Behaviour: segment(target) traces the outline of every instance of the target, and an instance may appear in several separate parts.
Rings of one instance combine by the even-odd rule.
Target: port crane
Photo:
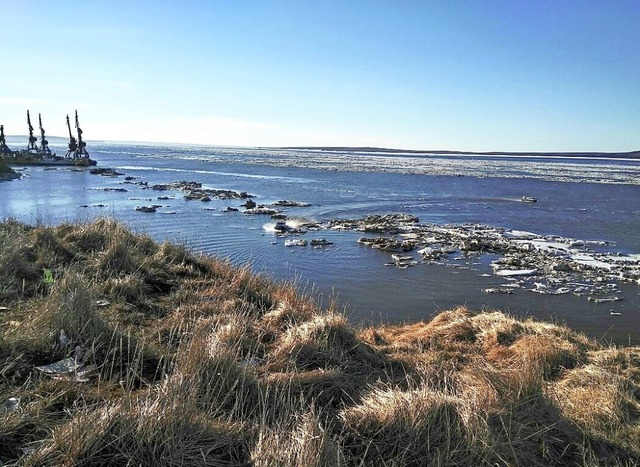
[[[89,155],[86,149],[86,142],[83,141],[82,136],[83,131],[81,129],[79,123],[78,114],[76,109],[75,114],[75,126],[77,130],[78,138],[78,149],[80,156],[80,157],[84,157],[88,158],[90,156]]]
[[[40,150],[43,154],[50,155],[51,155],[51,151],[48,145],[48,141],[45,138],[45,131],[42,125],[42,122],[41,115],[39,112],[39,127],[41,135],[41,145]]]
[[[12,155],[13,151],[6,145],[6,142],[4,132],[4,126],[0,124],[0,154],[5,155]]]
[[[33,135],[34,129],[31,123],[29,110],[27,110],[27,119],[29,131],[29,138],[28,142],[27,151],[32,152],[30,151],[36,152],[38,151],[37,142],[37,138]]]

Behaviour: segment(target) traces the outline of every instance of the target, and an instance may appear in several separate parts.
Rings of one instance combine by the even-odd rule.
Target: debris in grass
[[[20,398],[18,397],[10,397],[4,402],[0,411],[0,412],[4,413],[8,413],[16,411],[19,407],[20,403]]]

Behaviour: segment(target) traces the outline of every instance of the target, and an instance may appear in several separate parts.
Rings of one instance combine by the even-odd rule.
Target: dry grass
[[[365,465],[457,465],[465,461],[469,462],[473,461],[467,438],[465,424],[460,412],[463,411],[462,402],[451,396],[423,388],[406,391],[394,389],[375,389],[359,404],[343,410],[340,415],[344,425],[344,432],[348,433],[345,443],[345,448],[354,458],[361,459]]]
[[[13,221],[0,224],[0,305],[9,307],[0,317],[0,462],[27,466],[164,465],[222,466],[229,465],[359,466],[450,465],[489,466],[554,465],[640,465],[640,348],[608,348],[564,327],[530,320],[521,321],[497,312],[476,313],[464,308],[443,312],[430,321],[357,329],[333,308],[321,310],[312,295],[299,294],[295,283],[279,284],[218,259],[194,255],[182,246],[155,243],[108,218],[90,224],[30,227]],[[35,368],[72,356],[89,372],[51,377]],[[6,410],[3,405],[12,397],[20,397],[18,408]],[[61,330],[69,342],[60,341]]]

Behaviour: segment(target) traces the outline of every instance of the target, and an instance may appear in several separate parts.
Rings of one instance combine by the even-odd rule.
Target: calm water
[[[310,207],[285,209],[287,214],[322,221],[338,218],[354,218],[373,213],[411,213],[430,223],[478,223],[587,240],[615,241],[615,251],[640,254],[640,161],[462,156],[409,156],[382,154],[331,154],[309,151],[91,143],[88,148],[100,167],[111,167],[150,185],[185,180],[201,182],[204,187],[250,192],[258,204],[284,199],[310,203]],[[280,279],[296,279],[302,289],[315,291],[323,305],[336,296],[354,321],[374,320],[399,321],[426,319],[438,311],[463,304],[475,309],[498,308],[520,316],[532,316],[566,323],[593,336],[609,338],[619,343],[640,343],[640,287],[635,284],[621,285],[624,302],[596,304],[572,295],[542,295],[518,289],[513,295],[487,295],[481,290],[504,282],[496,276],[488,277],[490,257],[459,262],[468,269],[423,264],[405,270],[384,266],[390,255],[358,244],[359,232],[308,232],[307,238],[325,237],[335,243],[327,249],[288,248],[266,228],[274,222],[268,217],[220,212],[227,206],[240,206],[241,200],[214,200],[209,203],[182,200],[182,192],[157,192],[124,182],[124,176],[109,178],[63,168],[53,170],[31,167],[22,169],[23,179],[0,184],[0,218],[12,217],[31,223],[88,220],[96,216],[114,216],[159,240],[167,239],[185,243],[194,250],[212,253]],[[164,206],[152,214],[135,211],[136,206],[160,204]],[[520,203],[522,195],[536,196],[538,203]],[[104,191],[105,188],[126,188],[127,192]],[[176,196],[169,200],[157,201],[158,195]],[[611,316],[612,309],[623,315]]]

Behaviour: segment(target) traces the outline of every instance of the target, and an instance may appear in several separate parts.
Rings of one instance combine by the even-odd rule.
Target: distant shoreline
[[[542,157],[585,157],[608,158],[617,158],[640,159],[640,150],[627,152],[517,152],[495,151],[465,151],[443,150],[419,150],[399,149],[372,147],[355,147],[309,146],[297,146],[295,147],[281,147],[278,149],[310,150],[332,152],[357,152],[380,153],[405,154],[466,155],[499,156],[519,156]]]
[[[450,155],[495,156],[545,157],[568,157],[597,158],[640,159],[640,150],[624,152],[606,152],[598,151],[580,152],[576,151],[566,152],[504,151],[468,151],[446,150],[420,150],[376,147],[346,146],[249,146],[235,145],[229,146],[225,145],[222,147],[236,147],[262,149],[305,150],[332,152],[354,152],[401,154],[430,155]],[[86,141],[90,143],[137,143],[156,145],[180,145],[209,146],[216,147],[216,144],[191,143],[159,141],[128,141],[96,139]],[[47,136],[50,142],[66,142],[69,137],[53,136]],[[12,139],[28,139],[28,135],[6,135]]]

